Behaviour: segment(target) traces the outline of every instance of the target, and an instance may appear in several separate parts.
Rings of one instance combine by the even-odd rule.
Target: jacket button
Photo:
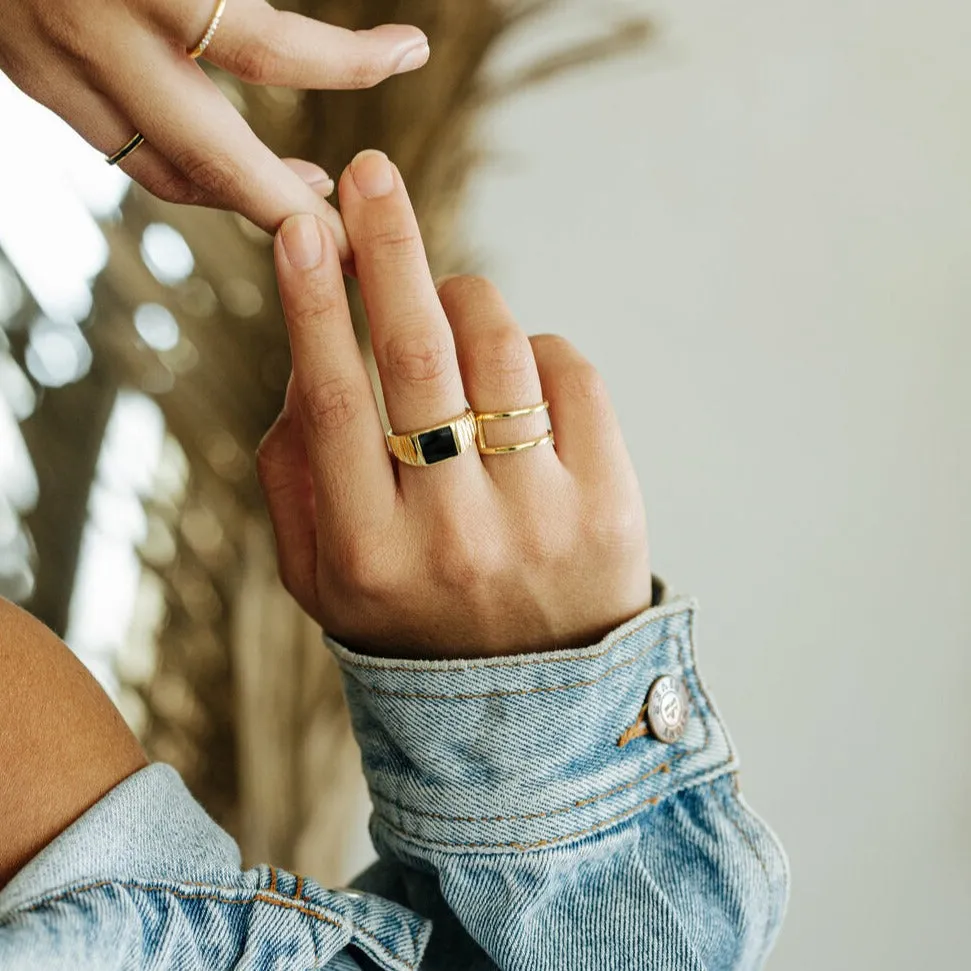
[[[689,701],[686,689],[681,680],[668,674],[655,680],[648,692],[646,703],[646,713],[648,725],[652,733],[659,741],[670,744],[679,741],[684,734],[689,716]]]

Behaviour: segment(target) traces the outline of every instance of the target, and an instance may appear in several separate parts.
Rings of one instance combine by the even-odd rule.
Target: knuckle
[[[475,305],[493,302],[498,296],[498,290],[492,282],[484,277],[471,274],[465,274],[452,277],[443,282],[439,289],[440,297],[447,302]]]
[[[384,348],[384,358],[386,369],[393,377],[401,381],[424,384],[443,380],[448,372],[453,354],[451,342],[445,337],[426,332],[417,334],[401,335],[390,338]]]
[[[377,54],[369,54],[361,57],[348,67],[342,79],[345,86],[350,89],[365,89],[374,87],[388,76],[388,72],[384,63]]]
[[[79,65],[94,64],[101,46],[90,43],[89,23],[83,5],[68,3],[55,4],[42,4],[37,6],[36,14],[48,40],[72,57]]]
[[[229,71],[245,82],[257,84],[269,82],[275,76],[282,59],[281,54],[272,43],[272,39],[262,37],[256,40],[246,40],[232,54],[229,59]]]
[[[580,359],[575,359],[562,369],[559,376],[559,383],[562,392],[575,400],[591,404],[598,403],[604,401],[607,395],[605,383],[597,370],[590,363]]]
[[[545,333],[531,336],[529,339],[536,357],[551,361],[565,359],[576,354],[571,343],[560,335]]]
[[[528,374],[534,365],[530,348],[516,329],[508,327],[496,331],[480,343],[472,362],[478,378],[493,383],[497,380],[503,382]]]
[[[232,156],[224,153],[209,153],[194,146],[175,155],[173,162],[182,173],[204,193],[223,201],[235,198],[239,195],[244,183],[244,178],[237,162]]]
[[[386,596],[394,586],[398,575],[392,555],[379,539],[362,533],[345,538],[335,549],[335,561],[333,575],[338,578],[344,590],[360,595]]]
[[[485,550],[470,541],[461,532],[449,532],[433,561],[437,583],[448,590],[467,591],[482,581],[483,575],[490,576],[484,569]]]
[[[634,501],[618,501],[614,499],[599,503],[588,511],[582,524],[584,533],[596,547],[610,554],[621,553],[642,545],[646,531],[646,518],[642,503]]]
[[[411,263],[424,258],[423,244],[420,235],[412,229],[393,223],[389,223],[376,227],[367,238],[366,244],[375,258],[383,263],[395,265],[403,263]]]
[[[313,277],[301,279],[299,283],[300,292],[285,303],[285,316],[290,330],[295,333],[319,333],[321,329],[340,308],[336,296],[331,287],[322,284]]]
[[[347,379],[339,376],[320,381],[312,381],[309,387],[301,395],[301,413],[309,425],[328,431],[335,431],[348,425],[360,413],[362,395]]]
[[[133,173],[133,177],[147,190],[153,195],[163,201],[173,203],[187,205],[198,205],[204,198],[204,193],[200,188],[179,174],[174,172],[147,174],[140,178]]]

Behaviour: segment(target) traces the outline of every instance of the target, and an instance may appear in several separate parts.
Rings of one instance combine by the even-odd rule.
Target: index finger
[[[351,255],[340,215],[260,141],[245,121],[195,62],[177,55],[155,38],[149,38],[149,57],[137,44],[119,51],[112,77],[151,77],[151,84],[120,84],[107,77],[98,78],[146,140],[210,198],[239,213],[270,233],[274,232],[288,216],[299,212],[316,214],[323,219],[333,233],[343,260]]]
[[[320,518],[332,532],[339,521],[342,535],[376,527],[393,512],[397,488],[371,383],[355,337],[341,270],[331,235],[315,216],[297,215],[286,220],[275,240],[275,255],[280,292],[290,337],[296,398],[300,410]]]

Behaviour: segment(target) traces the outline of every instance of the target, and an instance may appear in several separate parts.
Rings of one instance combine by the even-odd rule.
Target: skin
[[[554,336],[527,337],[491,283],[471,276],[448,279],[436,292],[408,196],[397,169],[379,152],[360,154],[340,180],[340,203],[357,268],[388,416],[396,431],[422,429],[457,416],[468,402],[476,411],[500,411],[548,400],[556,443],[516,454],[480,457],[476,449],[431,468],[395,467],[388,454],[377,404],[353,333],[337,248],[326,226],[312,215],[293,216],[283,224],[274,249],[295,370],[282,414],[260,447],[258,466],[277,540],[281,576],[294,597],[332,636],[357,649],[388,655],[431,657],[515,653],[590,643],[649,604],[651,585],[643,503],[617,421],[598,373],[567,341]],[[495,444],[532,439],[546,428],[520,419],[488,429]]]
[[[358,268],[387,410],[394,428],[406,431],[454,417],[469,403],[479,412],[549,401],[556,443],[514,455],[480,457],[476,449],[431,468],[394,467],[386,449],[382,421],[352,327],[336,239],[320,217],[308,214],[287,218],[277,236],[274,252],[295,367],[284,409],[260,448],[258,467],[276,536],[282,578],[296,599],[331,635],[360,650],[391,656],[430,658],[511,654],[591,643],[650,604],[651,581],[642,500],[617,421],[599,376],[571,345],[558,337],[526,337],[491,284],[476,277],[452,277],[435,290],[411,206],[397,169],[373,151],[357,157],[340,182],[341,203]],[[118,783],[147,764],[137,741],[93,678],[56,637],[24,612],[0,600],[0,888],[32,857]],[[532,419],[490,427],[490,442],[501,444],[536,437],[546,427]]]
[[[24,92],[53,110],[105,155],[118,150],[139,130],[147,141],[120,166],[153,194],[170,201],[232,209],[272,233],[293,212],[315,213],[329,225],[345,258],[347,244],[339,216],[308,183],[327,181],[326,172],[308,162],[281,161],[261,142],[188,52],[200,42],[215,11],[216,0],[97,0],[0,0],[0,67]],[[249,83],[319,89],[369,88],[394,74],[422,67],[429,55],[427,38],[417,27],[387,24],[367,31],[350,31],[276,9],[262,0],[230,0],[204,58]]]
[[[0,888],[41,849],[123,779],[147,764],[144,753],[109,698],[68,648],[50,631],[23,611],[0,599],[0,836]]]

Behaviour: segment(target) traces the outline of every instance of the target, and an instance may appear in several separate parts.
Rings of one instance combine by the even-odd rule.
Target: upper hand
[[[235,209],[271,233],[293,212],[317,213],[328,223],[342,249],[347,246],[339,216],[300,176],[312,176],[314,167],[284,165],[259,139],[187,52],[199,43],[216,9],[216,0],[55,0],[0,0],[0,68],[25,92],[57,113],[106,156],[121,148],[138,130],[147,141],[120,165],[150,191],[166,200]],[[426,36],[414,26],[387,25],[355,33],[291,13],[277,11],[263,0],[230,0],[204,57],[248,82],[305,88],[334,89],[369,87],[396,73],[420,67],[429,57]]]
[[[641,496],[616,419],[597,371],[565,340],[550,336],[528,338],[489,282],[468,276],[450,279],[436,292],[411,207],[397,169],[378,153],[364,153],[355,160],[340,181],[341,208],[352,246],[389,418],[398,433],[426,428],[461,414],[468,402],[475,411],[504,411],[548,400],[556,443],[509,455],[482,456],[474,449],[436,465],[419,468],[392,464],[369,376],[355,339],[336,247],[329,231],[312,215],[288,218],[275,239],[277,273],[289,331],[294,369],[284,411],[260,447],[258,466],[276,536],[282,579],[299,603],[336,639],[370,652],[461,656],[535,650],[591,643],[650,604],[651,581]],[[536,438],[546,428],[533,417],[489,425],[490,445]]]

